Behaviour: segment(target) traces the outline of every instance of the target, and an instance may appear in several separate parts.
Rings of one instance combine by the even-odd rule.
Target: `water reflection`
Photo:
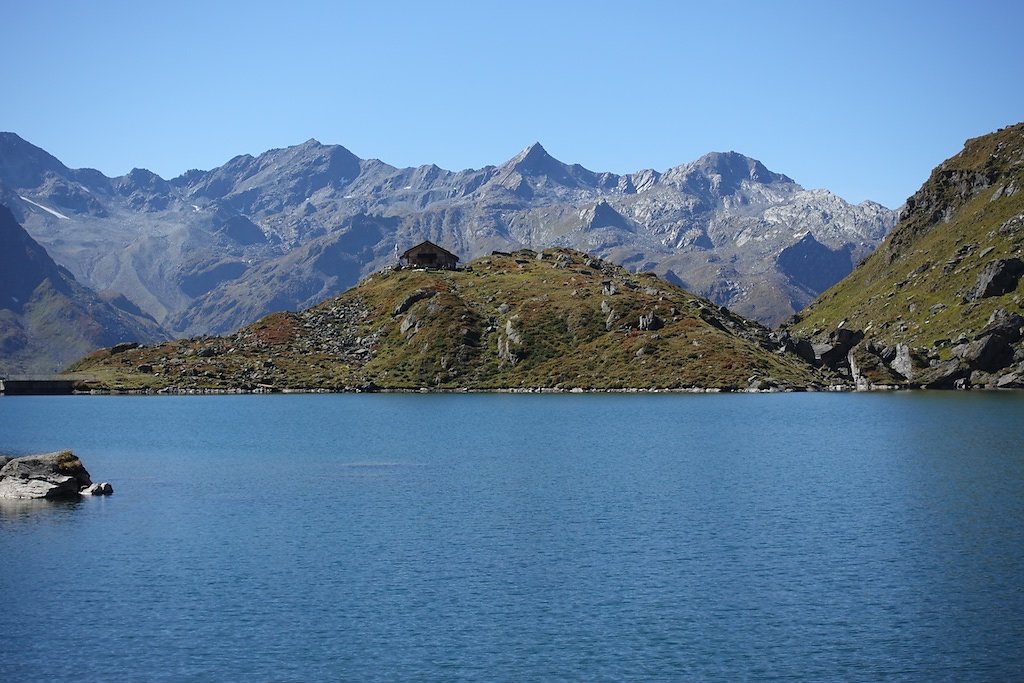
[[[63,516],[71,520],[71,515],[82,503],[82,498],[77,498],[57,500],[35,499],[0,499],[0,520],[7,522],[16,522],[34,519],[44,516],[48,519],[58,519]]]

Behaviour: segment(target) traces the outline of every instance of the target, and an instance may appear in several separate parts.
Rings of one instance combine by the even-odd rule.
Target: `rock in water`
[[[82,489],[92,485],[90,475],[81,462],[71,451],[66,450],[58,452],[14,458],[0,469],[0,498],[13,499],[52,499],[77,497]]]
[[[111,483],[106,482],[102,482],[100,483],[95,483],[85,488],[81,491],[81,495],[91,495],[95,496],[112,495],[113,491]]]

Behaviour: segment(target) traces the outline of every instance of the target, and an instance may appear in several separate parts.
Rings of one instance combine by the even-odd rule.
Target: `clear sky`
[[[536,140],[555,157],[597,171],[665,170],[711,151],[740,151],[809,188],[825,187],[854,202],[870,198],[895,208],[920,186],[935,165],[959,150],[966,139],[1024,119],[1024,4],[1014,0],[847,2],[631,2],[576,1],[462,2],[288,2],[10,0],[3,8],[5,30],[0,45],[3,92],[0,129],[14,132],[74,167],[94,167],[113,177],[142,166],[170,179],[190,168],[212,169],[234,156],[300,143],[309,138],[345,146],[357,155],[404,167],[429,163],[456,170],[500,163]]]

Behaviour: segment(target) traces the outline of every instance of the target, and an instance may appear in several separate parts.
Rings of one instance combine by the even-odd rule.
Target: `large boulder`
[[[1015,343],[1021,339],[1024,326],[1024,317],[1016,313],[1012,313],[1008,312],[1004,309],[997,309],[991,315],[986,326],[975,336],[975,339],[979,339],[987,335],[993,334],[997,334],[1005,338],[1008,343]]]
[[[848,363],[855,386],[858,391],[869,390],[879,388],[891,388],[905,385],[906,376],[896,372],[876,353],[874,345],[869,343],[855,346],[848,354]]]
[[[908,345],[904,344],[897,344],[893,349],[893,357],[890,363],[890,367],[901,376],[908,380],[913,379],[914,371],[914,360]]]
[[[827,343],[813,345],[814,352],[820,363],[826,367],[835,369],[842,365],[847,364],[849,351],[864,338],[864,333],[859,330],[853,330],[840,327],[829,334]]]
[[[14,458],[0,469],[0,499],[53,499],[77,497],[82,489],[92,485],[89,473],[79,459],[70,451],[66,450],[58,452]]]
[[[663,328],[663,322],[654,312],[650,312],[639,317],[639,330],[649,330],[654,331]]]
[[[921,371],[914,377],[914,384],[923,388],[936,389],[949,389],[956,388],[959,382],[969,376],[970,369],[954,358]]]
[[[998,388],[1015,389],[1019,389],[1024,388],[1024,372],[1010,372],[999,377],[995,384]]]
[[[102,482],[98,483],[95,483],[88,486],[81,491],[82,495],[102,496],[109,495],[113,493],[112,485],[108,482]]]
[[[1024,273],[1024,262],[1016,258],[998,259],[987,264],[978,276],[975,286],[967,293],[966,298],[971,301],[989,297],[1002,295],[1014,291],[1021,277]]]
[[[1012,364],[1014,359],[1014,351],[1005,338],[998,334],[990,334],[965,344],[956,347],[951,351],[954,357],[962,358],[972,368],[988,372],[995,372]]]

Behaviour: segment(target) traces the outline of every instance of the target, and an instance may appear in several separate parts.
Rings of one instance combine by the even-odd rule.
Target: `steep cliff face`
[[[453,172],[430,165],[400,170],[377,160],[361,160],[343,147],[311,141],[254,156],[242,155],[211,171],[192,171],[167,181],[141,168],[115,179],[88,169],[72,169],[13,134],[0,134],[0,200],[6,201],[32,236],[87,286],[121,291],[176,334],[225,333],[276,309],[306,308],[393,263],[395,251],[429,239],[468,259],[497,250],[567,246],[606,258],[635,270],[670,271],[696,293],[771,324],[803,306],[821,290],[780,267],[775,257],[808,234],[831,250],[848,250],[854,262],[871,252],[895,221],[894,212],[869,202],[854,206],[824,190],[805,190],[788,177],[736,152],[714,153],[663,172],[646,170],[624,175],[596,172],[555,159],[539,144],[532,144],[501,165]]]
[[[962,152],[940,165],[907,204],[902,219],[876,253],[802,312],[793,330],[821,345],[834,346],[838,329],[861,332],[863,339],[843,352],[841,364],[859,371],[862,385],[881,384],[932,386],[991,386],[1012,387],[1024,385],[1024,348],[1021,341],[1024,297],[1020,284],[1024,264],[1024,124],[1018,124],[967,142]]]

